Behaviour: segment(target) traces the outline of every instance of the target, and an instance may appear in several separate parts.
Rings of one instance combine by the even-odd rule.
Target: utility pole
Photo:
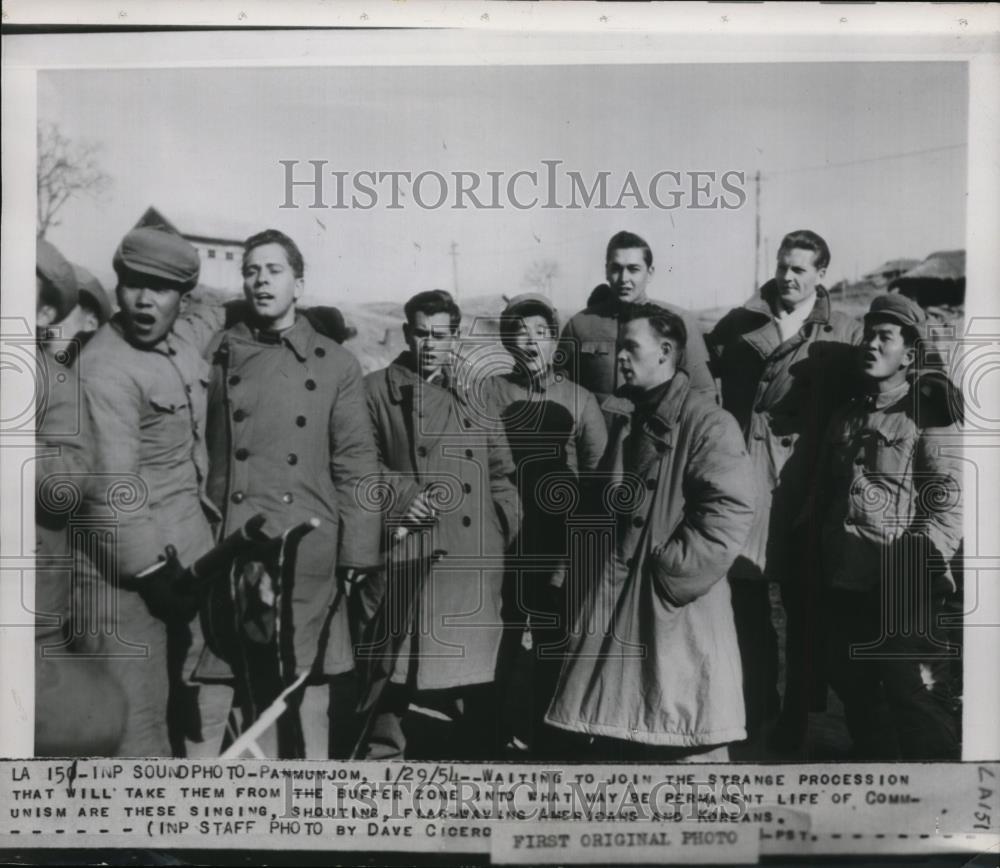
[[[456,301],[459,299],[459,293],[457,273],[457,268],[458,246],[456,242],[452,241],[450,246],[450,250],[449,254],[452,258],[453,272],[453,295]]]
[[[759,285],[761,249],[761,230],[760,226],[761,216],[761,173],[758,168],[755,175],[755,268],[754,272],[752,292],[755,294]]]

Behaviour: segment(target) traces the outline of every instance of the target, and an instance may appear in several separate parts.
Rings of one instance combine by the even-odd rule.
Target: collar
[[[419,387],[444,391],[455,391],[454,377],[443,376],[444,381],[440,382],[441,377],[432,382],[423,379],[416,371],[416,362],[411,351],[405,350],[391,362],[387,369],[387,380],[390,396],[394,402],[400,402],[403,397],[403,390],[407,388],[415,388]]]
[[[776,282],[772,278],[762,286],[758,294],[749,300],[743,305],[744,309],[765,317],[769,320],[774,319],[772,301],[778,292]],[[815,302],[811,311],[803,323],[820,323],[824,324],[829,322],[832,308],[829,294],[825,287],[817,285]]]
[[[879,392],[866,394],[863,399],[866,407],[872,410],[882,410],[897,403],[902,399],[907,396],[911,388],[911,381],[905,380],[902,384],[887,392]]]
[[[536,391],[546,391],[552,386],[555,381],[555,372],[552,365],[549,365],[544,374],[540,377],[533,377],[529,375],[522,369],[515,365],[513,369],[505,375],[511,382],[528,389],[533,389]]]
[[[684,402],[690,390],[690,383],[687,373],[682,370],[677,370],[668,387],[652,411],[647,417],[647,424],[652,423],[650,427],[664,433],[675,426]],[[603,401],[602,410],[613,414],[631,417],[636,408],[635,403],[622,395],[616,394]]]
[[[288,329],[281,333],[278,341],[266,338],[262,340],[259,335],[258,331],[245,322],[240,322],[229,329],[229,334],[238,339],[261,346],[272,346],[283,345],[291,349],[300,362],[307,361],[314,334],[312,327],[304,316],[296,315],[295,323]]]

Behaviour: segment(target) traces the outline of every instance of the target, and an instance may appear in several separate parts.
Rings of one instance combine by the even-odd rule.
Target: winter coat
[[[634,430],[633,404],[619,397],[604,404],[614,419],[601,469],[611,484],[602,494],[604,557],[595,563],[596,572],[570,576],[570,592],[582,599],[555,695],[545,719],[549,724],[569,730],[656,745],[687,747],[723,744],[745,738],[741,667],[726,573],[744,542],[751,526],[753,497],[751,468],[742,439],[732,417],[707,398],[692,393],[687,375],[678,371],[655,410]]]
[[[744,435],[755,473],[756,495],[753,526],[745,548],[732,569],[733,579],[801,580],[795,565],[793,523],[800,517],[806,497],[815,488],[819,446],[833,410],[847,399],[856,387],[856,354],[862,328],[861,323],[832,308],[828,291],[818,288],[815,305],[798,333],[782,342],[768,300],[776,291],[773,279],[763,286],[759,295],[724,316],[706,338],[721,382],[722,406],[734,415]]]
[[[601,402],[611,396],[619,385],[616,359],[620,306],[616,298],[607,298],[601,295],[584,309],[571,317],[562,331],[557,358],[559,367],[573,380],[589,390]],[[702,331],[696,319],[687,310],[653,299],[649,300],[681,317],[687,330],[687,342],[680,368],[688,373],[693,391],[703,393],[714,399],[717,395],[716,384],[709,366],[709,356]]]
[[[504,553],[520,529],[520,502],[512,479],[515,469],[495,406],[470,403],[463,391],[426,383],[415,371],[411,355],[405,352],[386,368],[365,377],[369,409],[387,497],[382,508],[391,533],[416,496],[433,484],[431,496],[440,516],[433,530],[412,529],[403,542],[387,553],[395,563],[418,563],[420,547],[447,552],[424,578],[416,609],[418,639],[405,641],[397,657],[391,680],[405,683],[413,657],[416,667],[415,682],[417,689],[440,689],[493,681],[503,627],[500,616]]]
[[[338,567],[378,568],[381,516],[361,505],[357,486],[378,476],[377,457],[366,408],[361,368],[353,355],[331,339],[319,335],[301,315],[278,343],[261,341],[247,324],[241,322],[218,335],[210,348],[211,371],[208,400],[209,495],[224,513],[219,537],[230,535],[258,512],[266,516],[265,532],[272,535],[316,517],[322,524],[303,538],[298,548],[291,599],[291,621],[296,669],[301,672],[314,664],[328,611],[337,590],[335,571]],[[346,605],[338,607],[324,650],[322,671],[332,675],[354,668]]]
[[[947,562],[956,554],[963,534],[961,499],[962,470],[960,429],[954,424],[943,427],[926,427],[909,382],[888,393],[854,398],[834,416],[825,443],[824,477],[820,495],[822,530],[822,566],[827,583],[834,589],[867,592],[880,588],[889,549],[904,532],[926,536],[943,565],[934,576],[936,591],[955,591],[955,581]]]
[[[595,471],[607,445],[607,429],[600,407],[592,394],[581,386],[552,371],[540,382],[534,383],[516,371],[491,378],[486,384],[492,402],[497,406],[516,467],[516,481],[524,513],[524,522],[516,550],[525,555],[534,553],[555,555],[566,552],[565,513],[545,508],[544,503],[559,499],[559,486],[578,486],[580,474],[589,475]]]
[[[207,460],[204,439],[206,401],[209,367],[202,354],[223,321],[224,309],[189,297],[188,309],[159,344],[144,350],[127,342],[117,317],[102,326],[84,348],[78,361],[83,399],[94,425],[93,464],[102,476],[88,489],[87,510],[108,523],[107,543],[92,555],[100,559],[99,571],[119,588],[102,635],[110,668],[128,694],[129,710],[119,756],[170,756],[166,722],[168,677],[176,682],[189,672],[201,653],[203,643],[198,625],[173,625],[168,646],[167,625],[149,612],[132,582],[137,572],[155,564],[169,543],[176,548],[180,563],[186,566],[213,546],[211,522],[219,516],[206,494]]]

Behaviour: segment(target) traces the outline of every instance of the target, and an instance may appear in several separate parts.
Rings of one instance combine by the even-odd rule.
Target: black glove
[[[167,556],[159,567],[136,578],[138,590],[151,614],[165,621],[178,621],[189,622],[199,611],[201,600],[196,581],[189,570],[180,566],[174,546],[167,546]]]

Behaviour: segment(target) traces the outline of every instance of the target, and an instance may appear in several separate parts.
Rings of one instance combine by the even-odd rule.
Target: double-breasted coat
[[[388,555],[397,563],[416,559],[429,534],[431,548],[447,552],[424,578],[415,609],[415,641],[409,634],[398,654],[392,672],[392,681],[403,684],[412,675],[417,689],[441,689],[494,681],[503,627],[500,613],[505,553],[520,529],[520,501],[512,478],[515,468],[496,408],[473,406],[459,387],[447,388],[424,381],[416,372],[411,354],[405,352],[386,368],[366,376],[368,403],[381,468],[389,496],[384,508],[389,527],[406,513],[415,496],[433,486],[429,495],[439,514],[434,530],[413,529]]]
[[[368,570],[379,567],[380,513],[363,505],[358,487],[378,476],[377,454],[367,413],[361,368],[354,356],[331,339],[318,334],[302,315],[277,341],[260,335],[246,323],[239,323],[217,335],[209,351],[211,366],[207,433],[210,462],[207,491],[223,512],[220,536],[229,535],[257,513],[266,515],[265,533],[276,534],[315,517],[322,523],[299,543],[291,591],[294,667],[298,672],[308,670],[322,651],[321,672],[331,675],[351,670],[354,665],[346,605],[337,608],[324,649],[319,644],[337,588],[335,571],[339,566]],[[207,658],[198,675],[212,673]]]
[[[814,307],[797,333],[782,342],[769,301],[777,290],[773,279],[762,287],[759,295],[724,316],[706,338],[721,382],[722,406],[736,417],[746,442],[755,474],[756,495],[753,526],[744,551],[733,566],[734,579],[767,579],[779,581],[795,579],[793,527],[817,481],[817,467],[823,434],[835,408],[845,402],[856,385],[856,345],[860,340],[862,323],[832,308],[828,291],[818,287]]]
[[[594,572],[570,576],[571,590],[583,600],[571,631],[567,653],[546,721],[562,729],[654,745],[691,747],[723,744],[745,738],[740,659],[726,574],[749,532],[754,504],[750,462],[734,419],[708,398],[692,394],[686,373],[677,372],[658,405],[635,426],[632,403],[622,398],[610,398],[603,407],[612,418],[608,449],[600,466],[608,481],[598,511],[607,521],[608,541]]]

